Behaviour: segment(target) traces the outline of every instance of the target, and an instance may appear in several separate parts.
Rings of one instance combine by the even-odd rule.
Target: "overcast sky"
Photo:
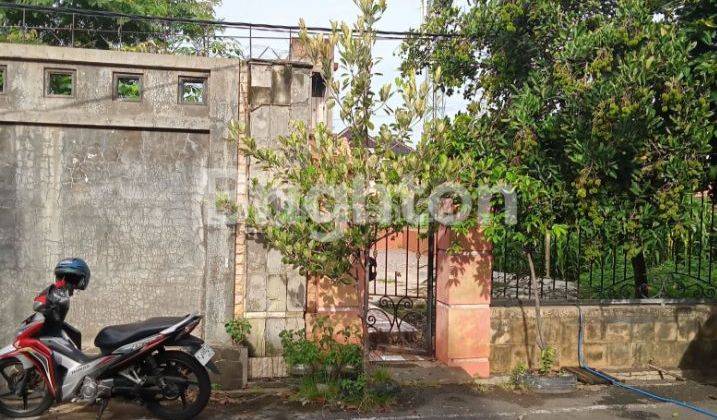
[[[330,26],[331,20],[353,22],[358,14],[358,10],[352,0],[225,0],[216,13],[222,20],[258,23],[267,23],[285,25],[297,25],[300,18],[304,18],[308,26]],[[387,10],[382,20],[376,25],[377,29],[405,31],[420,26],[422,15],[421,0],[388,0]],[[375,85],[379,87],[388,81],[391,81],[400,74],[397,69],[400,64],[400,58],[395,54],[401,44],[397,41],[379,41],[373,53],[383,60],[377,68],[384,75],[376,79]],[[284,41],[258,39],[252,41],[254,58],[263,52],[266,47],[270,47],[280,55],[286,55],[288,48],[288,43]],[[450,100],[447,105],[447,112],[451,114],[463,107],[462,101]],[[275,58],[272,50],[267,50],[263,58]],[[336,128],[342,127],[340,121],[335,117]],[[381,123],[385,116],[377,115],[377,122]],[[268,36],[275,35],[287,36],[286,34],[261,33]],[[251,36],[257,36],[254,31]]]

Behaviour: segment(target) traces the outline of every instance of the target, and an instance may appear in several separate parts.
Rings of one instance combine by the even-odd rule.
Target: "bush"
[[[547,346],[547,347],[541,350],[540,358],[540,362],[539,373],[543,375],[550,373],[554,366],[557,360],[557,353],[555,348],[551,346]]]
[[[305,328],[297,331],[289,330],[282,331],[280,334],[281,343],[283,348],[283,358],[289,366],[302,365],[313,367],[320,362],[320,351],[317,343],[307,339]]]
[[[363,362],[363,351],[361,346],[350,342],[358,333],[347,328],[338,333],[342,340],[337,341],[334,327],[326,317],[318,320],[311,331],[315,341],[307,339],[305,330],[293,331],[282,331],[280,335],[284,349],[284,358],[288,365],[306,364],[314,368],[310,374],[302,378],[298,384],[294,399],[305,405],[309,403],[332,404],[345,408],[367,409],[373,407],[386,405],[392,401],[398,390],[398,386],[386,369],[376,369],[369,374],[362,372]]]
[[[511,371],[509,382],[509,385],[514,386],[520,386],[521,377],[528,372],[528,368],[525,363],[519,362]]]
[[[251,325],[246,319],[242,318],[239,318],[228,321],[225,325],[225,329],[227,333],[231,338],[233,342],[237,344],[241,344],[245,343],[247,335],[251,333]]]

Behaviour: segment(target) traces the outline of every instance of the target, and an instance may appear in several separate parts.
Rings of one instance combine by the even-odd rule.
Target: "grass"
[[[342,378],[334,378],[319,374],[306,376],[301,379],[291,400],[299,402],[303,405],[327,405],[342,409],[365,411],[373,410],[391,405],[395,400],[395,393],[385,391],[395,383],[386,369],[378,368],[368,373],[359,375],[353,378],[346,377]]]

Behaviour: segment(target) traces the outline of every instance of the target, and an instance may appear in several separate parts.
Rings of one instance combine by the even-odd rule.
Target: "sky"
[[[224,20],[257,23],[267,23],[283,25],[298,25],[299,19],[303,17],[308,26],[330,26],[331,20],[353,22],[359,12],[352,0],[225,0],[217,11],[217,17]],[[383,17],[376,25],[377,29],[384,30],[405,31],[420,26],[422,19],[422,0],[388,0],[388,7]],[[383,74],[373,81],[376,89],[400,75],[398,68],[401,60],[396,54],[401,43],[397,41],[383,41],[379,40],[374,50],[374,56],[383,58],[377,67],[377,71]],[[276,58],[273,51],[264,49],[271,47],[278,55],[285,57],[288,51],[288,43],[284,40],[258,40],[251,41],[253,58],[264,52],[263,58]],[[446,101],[446,114],[451,115],[464,107],[463,101],[455,97]],[[335,114],[334,123],[336,129],[341,129],[343,125]],[[386,117],[378,114],[375,121],[379,124],[386,121]],[[286,36],[286,34],[261,33],[270,36],[275,35]],[[227,33],[235,36],[240,33]],[[247,35],[245,30],[241,35]],[[253,37],[258,34],[252,32]]]

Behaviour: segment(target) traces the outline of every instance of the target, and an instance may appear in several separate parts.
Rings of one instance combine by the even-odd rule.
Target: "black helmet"
[[[55,267],[54,272],[57,279],[65,279],[66,282],[73,285],[74,289],[85,290],[89,284],[91,275],[89,266],[85,261],[79,258],[69,258],[61,260]]]

